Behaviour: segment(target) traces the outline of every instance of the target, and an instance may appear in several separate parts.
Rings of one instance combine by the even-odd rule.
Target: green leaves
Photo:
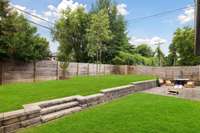
[[[194,29],[189,27],[185,27],[183,28],[178,28],[174,34],[173,41],[171,45],[170,46],[170,52],[169,57],[171,57],[174,62],[173,64],[180,65],[196,65],[200,63],[200,61],[198,61],[198,59],[194,54],[194,33]]]
[[[55,40],[56,40],[60,43],[58,57],[59,55],[59,60],[68,60],[71,58],[68,56],[74,55],[74,59],[76,62],[85,61],[85,58],[87,58],[87,40],[85,36],[86,34],[86,29],[88,26],[88,15],[85,11],[83,7],[80,7],[73,11],[69,10],[71,9],[66,9],[63,13],[62,17],[58,20],[54,28],[52,33]]]
[[[76,9],[72,11],[68,9],[64,11],[61,18],[57,22],[53,30],[53,34],[54,40],[57,40],[60,44],[59,51],[58,55],[60,60],[66,60],[64,58],[68,58],[69,54],[74,58],[70,58],[70,59],[77,62],[97,62],[110,63],[113,58],[118,55],[119,51],[124,51],[129,50],[128,47],[129,46],[128,39],[126,31],[126,22],[122,16],[117,15],[117,11],[116,6],[111,0],[98,0],[93,7],[92,11],[87,12],[81,7]]]
[[[135,52],[145,57],[152,57],[154,53],[151,47],[146,44],[142,44],[140,45],[135,48]]]
[[[0,4],[1,11],[0,16],[2,18],[0,22],[0,60],[6,59],[28,61],[36,60],[40,60],[45,58],[49,56],[50,53],[49,48],[49,44],[47,40],[41,37],[36,33],[37,31],[36,27],[34,27],[23,17],[25,16],[20,15],[16,12],[13,11],[11,12],[8,7],[8,2],[4,1],[1,1]]]
[[[110,41],[108,40],[112,39],[112,35],[110,30],[109,27],[109,17],[105,10],[102,10],[95,14],[93,14],[91,15],[91,19],[89,28],[87,30],[88,47],[89,51],[89,55],[92,56],[94,56],[96,52],[97,53],[101,54],[101,52],[106,50],[106,48],[104,44],[105,41]],[[102,55],[98,55],[96,56],[100,56]],[[101,60],[100,61],[101,63]]]

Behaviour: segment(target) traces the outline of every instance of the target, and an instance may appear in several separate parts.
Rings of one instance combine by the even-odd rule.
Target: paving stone
[[[15,123],[20,122],[20,119],[18,118],[14,118],[6,120],[5,120],[1,123],[5,126]]]
[[[3,119],[3,113],[0,113],[0,121],[4,120]]]
[[[4,118],[3,116],[4,120],[7,120],[20,117],[25,115],[24,109],[20,110],[9,112],[4,113]]]
[[[20,128],[21,128],[21,123],[14,123],[16,124],[12,124],[4,127],[4,129],[5,133],[9,133],[15,131]]]
[[[23,127],[27,127],[33,125],[42,123],[41,122],[41,118],[39,117],[34,118],[29,120],[23,121],[22,120],[21,125]]]
[[[31,114],[27,115],[27,118],[30,119],[35,118],[40,116],[40,113],[33,113],[35,114]]]
[[[54,112],[69,108],[76,106],[80,105],[79,104],[79,102],[75,101],[71,102],[66,103],[53,106],[45,108],[41,110],[41,115],[42,115]]]
[[[61,117],[72,113],[80,111],[82,108],[80,107],[76,107],[72,108],[63,110],[57,112],[42,116],[42,118],[41,116],[42,122],[47,122]]]
[[[2,127],[0,127],[0,133],[4,133],[4,128]]]

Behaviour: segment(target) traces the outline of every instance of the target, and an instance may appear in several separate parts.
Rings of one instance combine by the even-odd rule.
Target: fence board
[[[162,78],[171,79],[179,77],[188,78],[193,80],[198,81],[200,80],[200,66],[180,67],[159,67],[139,66],[115,65],[103,64],[99,64],[77,63],[71,62],[73,63],[70,63],[66,72],[66,75],[70,77],[72,76],[83,75],[93,75],[114,74],[147,74],[157,76]],[[34,64],[35,63],[13,62],[6,62],[0,63],[0,84],[2,83],[23,82],[28,82],[44,80],[55,80],[59,78],[62,74],[62,70],[60,67],[59,63],[55,61],[39,61]]]

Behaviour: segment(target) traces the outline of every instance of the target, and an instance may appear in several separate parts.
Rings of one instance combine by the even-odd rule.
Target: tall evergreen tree
[[[34,60],[38,60],[46,58],[49,54],[49,44],[46,39],[42,38],[36,33],[37,31],[36,27],[33,27],[27,20],[24,16],[20,15],[15,11],[10,9],[8,1],[4,0],[3,0],[1,1],[0,2],[0,9],[1,7],[0,14],[0,60],[4,59],[19,60],[27,61]]]

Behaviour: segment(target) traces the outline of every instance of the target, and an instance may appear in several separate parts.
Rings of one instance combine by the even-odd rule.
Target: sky
[[[146,43],[154,49],[157,47],[156,43],[162,43],[161,48],[165,54],[168,54],[168,48],[172,40],[173,34],[177,28],[187,26],[194,26],[194,0],[115,0],[116,4],[117,4],[118,14],[123,15],[127,22],[127,29],[128,35],[130,39],[130,43],[134,45],[138,45],[144,43]],[[91,4],[95,2],[95,0],[10,0],[11,5],[41,17],[49,21],[54,22],[58,19],[60,15],[59,12],[68,7],[73,10],[80,6],[86,7],[85,10],[88,11],[91,9]],[[41,36],[45,37],[49,40],[50,44],[50,48],[53,53],[57,52],[58,43],[53,41],[51,34],[48,30],[38,26],[38,32]],[[142,17],[150,16],[158,13],[181,8],[186,7],[185,9],[179,10],[166,14],[158,16],[145,19],[138,19]],[[27,18],[33,21],[52,28],[52,24],[47,23],[38,19],[26,15]]]

